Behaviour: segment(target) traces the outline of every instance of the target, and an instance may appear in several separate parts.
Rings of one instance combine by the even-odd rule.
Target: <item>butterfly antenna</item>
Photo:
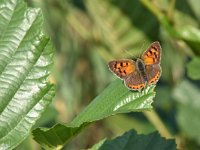
[[[131,59],[133,56],[129,51],[125,50],[122,51],[124,52],[128,55],[129,55]]]
[[[141,59],[144,49],[145,44],[146,46],[146,41],[144,40],[140,50],[140,55],[139,55]]]

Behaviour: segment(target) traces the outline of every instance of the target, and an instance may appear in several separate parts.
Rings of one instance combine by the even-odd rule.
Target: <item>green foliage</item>
[[[0,149],[12,149],[26,138],[29,134],[31,129],[35,123],[40,117],[42,113],[50,103],[54,95],[54,86],[47,81],[47,78],[50,72],[50,68],[52,64],[53,50],[49,39],[41,32],[43,20],[41,12],[39,9],[28,9],[22,0],[1,0],[0,3]]]
[[[106,139],[104,139],[100,141],[99,142],[92,146],[92,148],[87,149],[89,150],[96,150],[100,149],[100,148],[104,143]]]
[[[144,150],[148,149],[155,150],[161,150],[159,149],[166,150],[176,150],[176,144],[174,140],[167,140],[159,136],[158,132],[154,132],[148,135],[139,135],[133,130],[131,130],[112,140],[102,141],[101,140],[98,146],[98,148],[100,150],[112,150],[110,149],[119,150],[132,150],[133,148],[139,150]],[[89,150],[96,150],[96,146],[98,145],[96,145]]]
[[[126,144],[123,140],[129,141],[133,139],[125,139],[126,136],[137,137],[137,141],[147,139],[153,135],[157,137],[149,144],[156,144],[157,148],[164,149],[158,146],[159,141],[165,141],[153,133],[146,135],[137,135],[131,131],[112,141],[104,139],[119,135],[132,128],[141,133],[146,134],[154,130],[158,130],[162,137],[172,137],[176,139],[177,149],[200,149],[199,115],[199,71],[200,37],[199,21],[200,19],[199,2],[194,0],[184,2],[180,0],[162,1],[139,0],[141,1],[93,0],[79,1],[71,0],[65,1],[59,0],[55,1],[49,0],[42,1],[28,0],[29,4],[42,8],[46,23],[44,28],[41,10],[27,7],[22,0],[0,0],[0,143],[3,149],[13,149],[29,136],[17,149],[23,149],[23,145],[28,145],[29,148],[35,149],[32,143],[33,137],[43,148],[72,149],[86,149],[97,143],[92,149],[98,149],[106,143],[116,146],[115,140],[119,140],[119,143]],[[108,70],[107,62],[113,59],[120,59],[140,56],[152,41],[160,41],[162,48],[162,76],[156,87],[152,86],[141,92],[131,92],[123,85],[123,81],[119,80],[113,81],[117,78]],[[53,74],[57,85],[56,98],[50,109],[46,109],[54,95],[54,86],[47,81],[52,63],[53,49],[49,39],[43,33],[43,28],[51,37],[57,50]],[[153,109],[154,113],[146,112],[142,115],[143,111]],[[156,115],[156,110],[162,118],[162,122]],[[173,141],[171,149],[175,149],[175,145]],[[139,146],[145,145],[135,142]],[[31,132],[33,125],[35,129]],[[167,139],[166,143],[171,143]]]
[[[152,108],[151,103],[154,101],[152,100],[155,95],[154,91],[153,93],[154,86],[150,87],[149,87],[140,93],[141,92],[134,92],[127,90],[127,89],[123,84],[121,80],[118,80],[114,82],[108,87],[98,96],[85,108],[83,112],[82,112],[70,123],[68,125],[58,124],[52,128],[48,129],[44,129],[40,128],[36,129],[33,131],[34,139],[39,143],[45,147],[51,148],[55,148],[65,143],[71,138],[73,137],[85,127],[89,123],[91,123],[109,116],[114,115],[120,113],[125,113],[133,111],[140,111],[147,110]],[[61,134],[64,133],[66,134]]]
[[[178,124],[185,134],[187,134],[189,138],[193,138],[194,139],[199,143],[200,143],[200,130],[199,128],[200,124],[199,119],[200,107],[200,103],[199,99],[200,95],[199,90],[192,84],[188,81],[183,81],[175,88],[173,96],[178,102],[179,103],[178,108],[177,116]]]

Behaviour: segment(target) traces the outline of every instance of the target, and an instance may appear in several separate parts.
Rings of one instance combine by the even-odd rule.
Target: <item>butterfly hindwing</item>
[[[140,74],[136,69],[135,71],[127,76],[124,80],[125,85],[130,89],[133,90],[139,90],[145,87],[145,82],[143,78],[142,78]]]
[[[146,68],[146,72],[148,80],[148,84],[150,85],[151,84],[156,84],[159,79],[161,75],[161,68],[159,64],[155,64],[153,65],[147,65]]]

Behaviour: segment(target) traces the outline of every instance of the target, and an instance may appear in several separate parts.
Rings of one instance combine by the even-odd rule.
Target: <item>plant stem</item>
[[[161,135],[162,136],[166,138],[173,138],[173,137],[166,127],[161,120],[157,113],[153,110],[149,111],[142,112],[144,113],[144,114],[147,118],[155,127],[159,132]]]
[[[170,21],[174,20],[173,19],[173,17],[175,10],[175,8],[176,0],[171,0],[170,3],[170,4],[167,11],[167,15]]]
[[[151,2],[153,1],[147,0],[140,0],[141,4],[142,4],[157,18],[160,23],[172,37],[176,38],[180,38],[180,35],[179,34],[174,28],[170,22],[169,18],[157,7]]]

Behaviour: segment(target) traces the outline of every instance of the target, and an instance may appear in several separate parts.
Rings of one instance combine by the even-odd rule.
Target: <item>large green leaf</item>
[[[144,90],[140,92],[134,92],[129,90],[124,86],[122,81],[121,80],[117,80],[110,85],[85,108],[71,123],[67,124],[58,124],[51,128],[50,129],[38,128],[33,131],[34,139],[44,147],[47,148],[54,148],[64,144],[65,143],[71,138],[81,131],[81,129],[85,127],[88,124],[106,117],[120,113],[125,113],[133,111],[141,111],[148,110],[152,108],[151,104],[155,95],[155,92],[153,91],[155,86],[148,87]]]
[[[32,127],[39,118],[54,96],[54,86],[48,82],[47,78],[50,72],[50,68],[52,63],[53,49],[49,39],[42,32],[43,21],[41,11],[38,9],[29,9],[22,0],[0,0],[0,149],[12,149],[27,137]]]
[[[150,134],[146,135],[139,135],[133,130],[131,130],[112,140],[104,140],[99,143],[95,145],[89,150],[97,150],[95,149],[102,150],[112,150],[110,149],[117,150],[132,150],[133,148],[137,150],[145,150],[149,149],[154,150],[176,150],[176,145],[175,140],[162,138],[158,133],[159,132],[154,132]]]

